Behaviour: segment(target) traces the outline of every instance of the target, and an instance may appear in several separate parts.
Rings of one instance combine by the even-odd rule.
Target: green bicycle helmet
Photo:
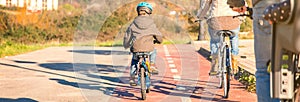
[[[140,2],[137,6],[136,11],[137,9],[138,14],[140,11],[144,11],[148,14],[152,14],[153,7],[152,6],[152,5],[146,2]]]

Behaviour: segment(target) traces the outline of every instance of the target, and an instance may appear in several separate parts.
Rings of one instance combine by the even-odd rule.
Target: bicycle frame
[[[219,62],[218,62],[220,82],[219,87],[222,88],[223,86],[224,90],[224,97],[227,98],[228,98],[229,94],[230,84],[230,79],[232,67],[231,58],[231,50],[226,40],[226,37],[230,37],[233,33],[230,31],[226,30],[222,30],[217,33],[220,37],[219,48],[218,54],[218,58]]]
[[[221,54],[223,54],[224,50],[227,52],[230,52],[228,53],[226,53],[226,62],[224,66],[230,66],[230,69],[233,69],[231,68],[232,64],[231,66],[232,62],[231,64],[231,58],[230,54],[231,54],[231,49],[229,48],[227,49],[223,49],[227,47],[225,46],[228,46],[228,42],[226,41],[226,37],[231,37],[229,36],[233,33],[230,31],[225,30],[218,32],[218,34],[220,37],[219,54],[218,53],[219,58],[218,61],[219,59],[219,69],[221,72],[226,72],[228,71],[224,70],[225,69],[220,67],[223,65],[220,65],[225,63],[220,63],[221,62],[223,62],[221,58]],[[220,70],[221,69],[223,70]]]
[[[151,83],[150,80],[149,68],[148,67],[146,64],[146,62],[149,60],[146,58],[149,58],[149,54],[147,53],[138,53],[137,56],[139,61],[137,66],[138,82],[140,85],[140,77],[141,73],[140,72],[141,68],[144,68],[145,70],[145,75],[144,73],[146,80],[146,84],[147,88],[146,86],[147,90],[149,88]]]

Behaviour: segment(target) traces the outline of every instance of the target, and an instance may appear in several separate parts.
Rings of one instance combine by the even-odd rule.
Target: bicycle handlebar
[[[252,14],[253,16],[253,9],[248,7],[247,6],[247,10],[248,14],[242,14],[234,16],[233,17],[233,18],[246,16],[246,17],[250,17],[248,18],[253,19]]]
[[[197,23],[195,22],[202,22],[200,21],[202,20],[198,19],[193,22]]]
[[[197,19],[193,22],[197,23],[195,22],[201,22],[203,20]],[[204,17],[204,19],[209,19],[206,17]]]
[[[248,18],[253,19],[252,15],[248,14],[243,14],[239,15],[233,16],[233,18],[247,16],[245,17],[250,17]]]

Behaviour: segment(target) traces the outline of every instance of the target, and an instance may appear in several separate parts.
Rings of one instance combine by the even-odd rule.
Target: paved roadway
[[[129,67],[131,55],[127,51],[120,47],[73,47],[52,47],[25,54],[0,59],[0,102],[5,101],[24,101],[35,102],[35,101],[48,102],[106,102],[104,101],[113,102],[117,101],[126,102],[142,101],[140,99],[139,87],[132,87],[128,85]],[[208,76],[208,72],[210,67],[210,62],[204,57],[205,53],[191,45],[159,45],[156,47],[158,50],[157,65],[161,74],[152,76],[152,83],[151,92],[147,96],[147,102],[204,102],[209,101],[252,102],[256,101],[256,95],[253,93],[248,93],[243,85],[232,79],[232,81],[229,99],[222,98],[222,90],[217,88],[217,78]]]

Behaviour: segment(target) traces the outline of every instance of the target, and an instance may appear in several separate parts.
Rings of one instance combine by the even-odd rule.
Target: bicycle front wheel
[[[142,66],[141,68],[140,71],[140,76],[141,88],[141,92],[142,100],[145,100],[146,98],[146,88],[145,75],[145,70]]]
[[[218,86],[220,89],[223,88],[223,73],[221,71],[218,76],[219,80],[219,86]]]

